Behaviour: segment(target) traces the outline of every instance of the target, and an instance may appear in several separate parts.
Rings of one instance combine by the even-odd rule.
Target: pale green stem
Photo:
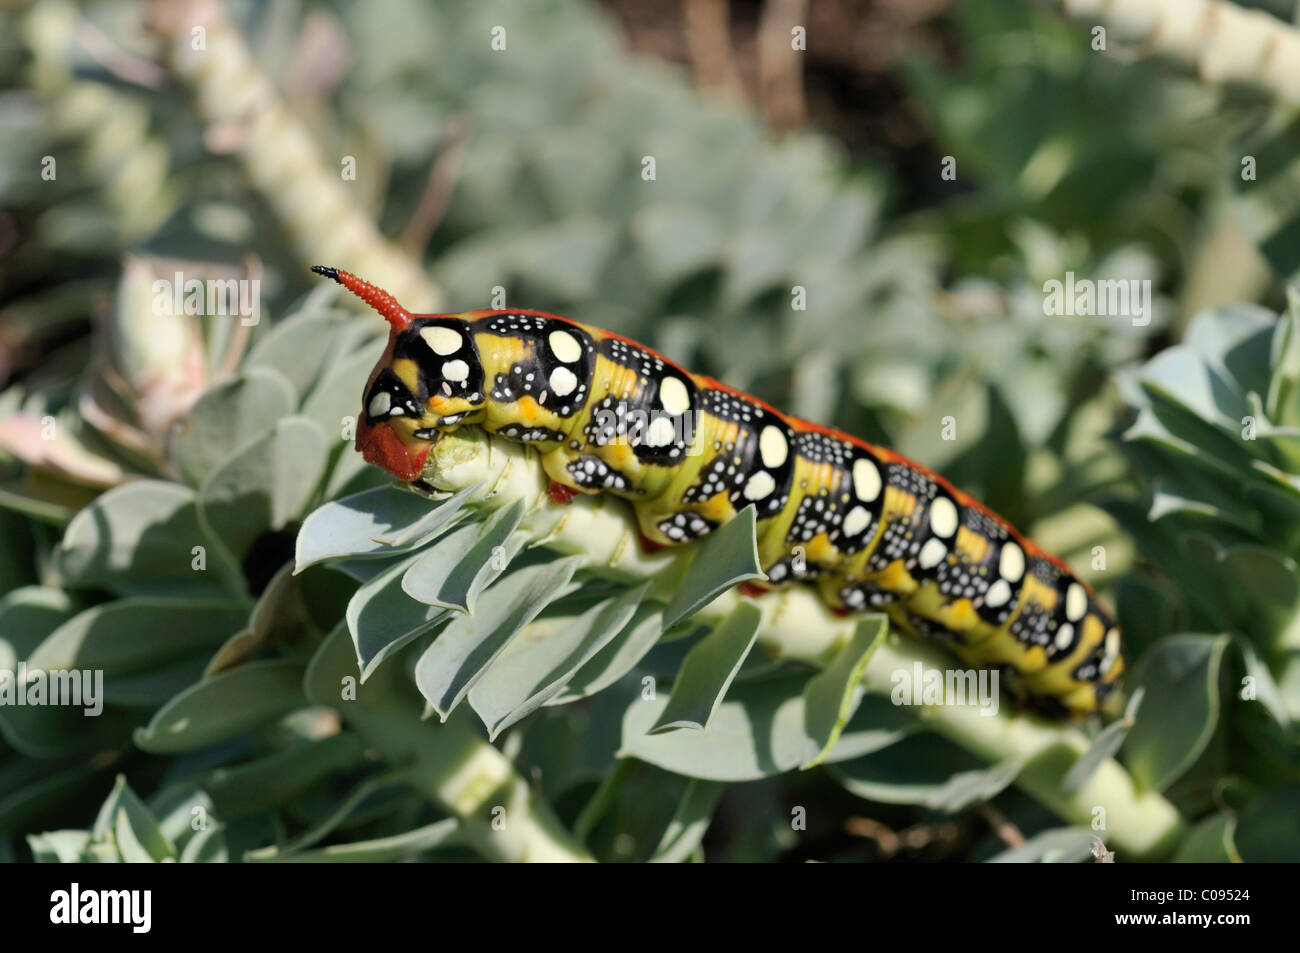
[[[297,252],[306,263],[340,266],[383,286],[412,311],[435,310],[442,294],[412,257],[382,235],[359,206],[349,156],[327,157],[307,129],[282,99],[271,78],[260,68],[242,33],[226,19],[221,5],[203,0],[156,0],[148,5],[150,28],[163,41],[165,63],[173,75],[192,90],[195,106],[211,138],[225,138],[256,189],[294,241]]]
[[[423,703],[400,664],[382,666],[359,690],[357,702],[343,705],[340,710],[350,726],[398,770],[406,783],[460,820],[458,839],[488,859],[512,862],[567,862],[592,860],[588,852],[565,828],[504,755],[480,736],[466,707],[456,711],[445,724],[419,720]]]
[[[1060,785],[1066,772],[1090,744],[1076,727],[1004,709],[991,716],[972,706],[930,705],[918,711],[928,727],[992,764],[1014,758],[1026,760],[1016,784],[1071,823],[1094,827],[1108,846],[1132,857],[1160,856],[1183,834],[1184,822],[1175,808],[1157,792],[1140,793],[1124,768],[1112,758],[1104,762],[1078,791],[1066,792]],[[609,496],[583,496],[564,506],[551,505],[546,496],[546,477],[530,450],[520,445],[493,440],[474,428],[444,436],[430,453],[424,479],[441,490],[458,490],[483,482],[476,505],[494,509],[522,499],[528,506],[523,529],[556,552],[585,555],[589,569],[628,579],[646,578],[687,557],[685,550],[669,549],[648,555],[640,546],[637,524],[626,502]],[[811,589],[798,586],[772,592],[754,602],[764,611],[757,643],[772,655],[825,666],[850,639],[856,621],[833,616]],[[951,660],[937,646],[892,634],[871,658],[862,678],[867,691],[888,696],[896,685],[894,674],[920,663],[927,669],[951,667]],[[704,621],[722,618],[743,598],[734,589],[720,596],[699,614]]]
[[[1087,28],[1105,27],[1108,32],[1107,48],[1119,43],[1141,55],[1167,59],[1195,72],[1206,84],[1243,86],[1283,102],[1300,106],[1300,30],[1260,10],[1245,9],[1225,0],[1041,0]]]

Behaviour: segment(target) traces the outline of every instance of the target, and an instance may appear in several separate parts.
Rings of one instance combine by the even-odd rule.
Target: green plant
[[[916,157],[957,156],[959,176],[902,199],[887,155],[853,155],[811,130],[775,139],[747,109],[709,98],[664,64],[627,56],[603,15],[580,0],[302,5],[29,1],[0,9],[0,249],[20,236],[0,279],[0,665],[89,666],[104,671],[105,713],[0,706],[0,857],[47,860],[700,859],[1081,859],[1100,838],[1118,857],[1295,859],[1296,751],[1293,317],[1248,304],[1194,315],[1229,300],[1276,304],[1297,260],[1293,215],[1294,116],[1153,68],[1091,54],[1087,34],[1030,5],[953,4],[936,22],[953,46],[908,56],[898,74],[931,131]],[[458,310],[503,301],[611,327],[793,412],[842,427],[936,467],[1066,558],[1117,606],[1136,668],[1126,714],[1107,725],[1061,726],[1007,713],[987,719],[940,707],[912,715],[885,700],[898,666],[945,664],[942,649],[825,615],[800,593],[751,605],[721,590],[754,571],[743,532],[705,554],[640,554],[617,505],[549,509],[527,456],[468,436],[439,447],[436,501],[392,486],[348,445],[365,377],[381,345],[378,324],[309,282],[306,266],[323,260],[380,280],[413,307]],[[1154,283],[1151,325],[1043,317],[1043,283],[1067,273]],[[260,320],[154,314],[154,279],[257,277],[263,290]],[[927,847],[889,847],[878,830],[912,830]],[[1016,848],[994,835],[988,816],[1022,833]],[[508,55],[486,42],[497,23],[509,25]],[[1243,154],[1259,159],[1259,183],[1240,177]],[[937,423],[953,413],[959,439],[940,440]],[[36,178],[45,155],[58,158],[56,179]],[[192,25],[204,26],[208,56],[193,47]]]
[[[1228,308],[1198,316],[1180,344],[1161,353],[1128,380],[1126,390],[1137,417],[1124,434],[1126,451],[1150,482],[1147,496],[1113,503],[1111,509],[1129,527],[1157,571],[1137,574],[1119,589],[1120,609],[1138,623],[1129,631],[1145,657],[1137,679],[1158,711],[1172,713],[1188,743],[1172,744],[1167,728],[1140,722],[1128,745],[1129,760],[1147,787],[1166,791],[1191,816],[1207,815],[1181,853],[1184,858],[1293,860],[1299,848],[1285,816],[1293,816],[1298,766],[1295,736],[1297,660],[1296,520],[1298,515],[1296,350],[1300,316],[1295,299],[1281,317],[1259,308]]]

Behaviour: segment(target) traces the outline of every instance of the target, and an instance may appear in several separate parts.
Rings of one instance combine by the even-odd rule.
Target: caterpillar
[[[365,459],[407,483],[420,480],[429,449],[441,434],[470,425],[537,450],[556,503],[580,494],[611,493],[631,501],[644,539],[659,545],[686,544],[711,532],[746,506],[756,507],[758,550],[768,589],[800,582],[816,586],[828,607],[839,612],[885,611],[895,625],[911,634],[943,640],[968,665],[999,668],[1003,683],[1025,706],[1051,714],[1080,716],[1097,710],[1123,673],[1119,630],[1093,593],[1063,562],[1040,549],[1001,518],[930,470],[886,449],[789,415],[711,378],[687,372],[669,359],[624,337],[551,314],[522,310],[482,310],[453,314],[410,315],[390,294],[343,270],[316,265],[312,270],[341,284],[375,309],[391,326],[387,346],[366,384],[355,440]]]

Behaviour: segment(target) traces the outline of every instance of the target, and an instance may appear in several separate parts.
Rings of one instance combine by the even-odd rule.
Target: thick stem
[[[1191,69],[1207,84],[1244,86],[1286,103],[1300,105],[1300,30],[1264,12],[1244,9],[1226,0],[1042,0],[1084,26],[1104,26],[1115,39],[1134,48],[1139,54],[1167,59]]]
[[[347,720],[393,764],[410,763],[407,780],[413,788],[460,819],[460,835],[464,842],[489,859],[512,862],[584,862],[592,859],[543,802],[535,798],[530,787],[503,754],[484,740],[464,718],[454,718],[441,726],[424,722],[411,710],[380,709],[360,712]],[[412,724],[418,727],[420,738],[413,737]]]
[[[1023,713],[987,714],[972,706],[932,705],[918,710],[928,727],[987,761],[1027,759],[1016,784],[1071,823],[1092,826],[1109,846],[1131,857],[1155,857],[1167,852],[1183,833],[1184,823],[1176,809],[1157,792],[1139,793],[1124,767],[1109,758],[1078,791],[1066,792],[1060,787],[1064,775],[1090,744],[1077,728]],[[587,568],[629,579],[647,577],[688,556],[684,550],[664,550],[650,555],[641,550],[637,526],[625,502],[609,496],[583,496],[562,507],[548,503],[545,476],[529,449],[493,439],[474,429],[443,436],[430,454],[423,478],[440,489],[459,490],[485,480],[478,505],[495,509],[522,499],[529,507],[522,527],[551,550],[586,556]],[[767,594],[755,602],[765,613],[757,642],[771,655],[827,665],[853,634],[854,619],[834,617],[810,588],[792,587]],[[919,662],[926,668],[951,668],[951,660],[934,645],[892,634],[871,658],[862,678],[870,692],[889,695],[895,686],[894,674]],[[742,598],[734,589],[720,596],[699,614],[705,620],[725,617]]]
[[[379,283],[412,310],[435,310],[442,295],[409,254],[383,236],[355,201],[355,158],[345,155],[327,158],[306,128],[286,105],[269,77],[258,66],[242,34],[226,20],[220,5],[207,0],[155,0],[149,7],[149,27],[163,41],[166,64],[173,75],[192,89],[197,113],[207,126],[205,141],[236,155],[254,186],[290,234],[304,262],[337,264]]]
[[[392,660],[356,689],[356,697],[337,705],[331,695],[344,678],[356,679],[356,658],[349,633],[341,626],[318,655],[308,676],[309,683],[321,686],[320,701],[335,704],[346,722],[423,796],[459,819],[459,839],[488,859],[513,862],[591,861],[589,853],[565,828],[503,754],[486,741],[467,707],[463,707],[442,724],[421,719],[424,702],[398,660]]]

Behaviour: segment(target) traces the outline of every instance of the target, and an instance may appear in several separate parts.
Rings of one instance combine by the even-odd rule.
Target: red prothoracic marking
[[[664,544],[652,540],[643,533],[640,533],[640,542],[642,551],[648,555],[652,555],[668,547]]]
[[[552,503],[559,505],[566,505],[572,502],[574,498],[580,495],[580,491],[551,479],[548,484],[548,496]]]
[[[771,591],[769,587],[763,585],[752,580],[746,580],[739,584],[739,590],[742,595],[752,598],[757,598]]]
[[[411,482],[421,477],[428,450],[427,446],[414,453],[407,449],[391,426],[384,424],[371,426],[362,421],[358,426],[356,446],[362,453],[365,460],[406,482]]]

